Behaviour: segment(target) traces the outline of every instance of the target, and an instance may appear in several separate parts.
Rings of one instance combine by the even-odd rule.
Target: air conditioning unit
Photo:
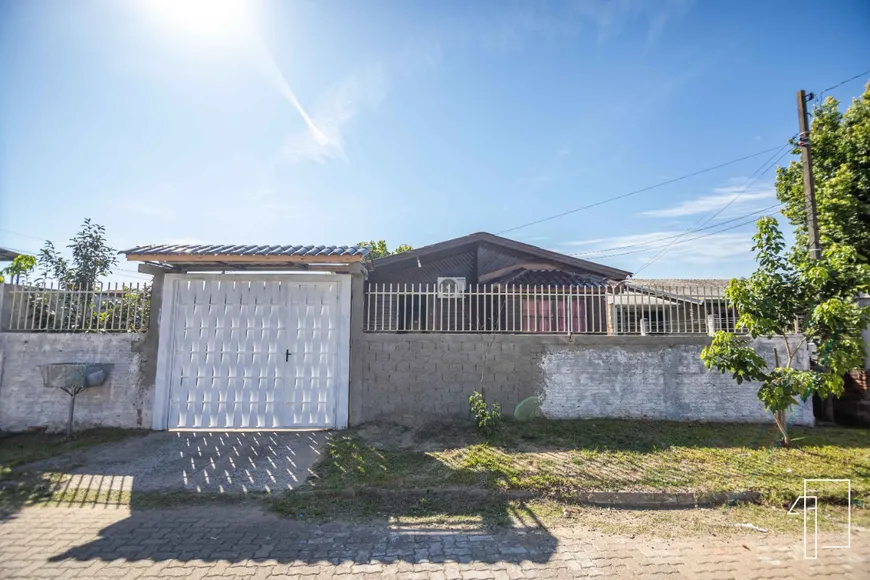
[[[463,294],[466,288],[466,279],[463,277],[437,277],[437,292],[438,298],[458,298]]]

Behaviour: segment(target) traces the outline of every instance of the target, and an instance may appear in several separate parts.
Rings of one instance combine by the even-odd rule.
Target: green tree
[[[366,242],[358,242],[356,246],[370,248],[370,257],[374,259],[396,254],[414,249],[409,244],[402,244],[398,246],[392,251],[389,250],[385,240],[373,241]]]
[[[47,241],[40,252],[38,262],[45,276],[56,279],[62,286],[70,288],[93,288],[100,277],[111,274],[113,266],[117,264],[116,251],[106,243],[104,226],[92,223],[90,219],[85,219],[81,229],[71,240],[68,246],[72,254],[72,261],[67,261],[51,242]]]
[[[830,97],[814,110],[810,135],[821,247],[834,243],[853,246],[863,261],[870,261],[870,83],[868,83],[862,96],[854,100],[844,115],[839,110],[839,102]],[[806,220],[802,162],[793,160],[788,166],[777,170],[776,189],[778,199],[786,205],[783,213],[795,227],[799,247],[806,247]],[[800,149],[796,146],[793,153],[800,154]]]
[[[9,276],[11,280],[22,281],[26,284],[28,282],[29,274],[36,268],[36,258],[33,256],[21,254],[16,256],[10,265],[0,271],[0,283],[5,281],[5,276]]]
[[[753,349],[749,341],[738,335],[722,331],[716,334],[711,345],[702,351],[701,358],[707,368],[730,373],[739,384],[745,381],[759,383],[758,398],[771,413],[783,437],[783,446],[789,446],[786,412],[801,398],[805,399],[813,394],[823,397],[842,394],[845,373],[863,364],[865,348],[861,333],[870,321],[870,307],[859,307],[857,295],[870,289],[870,268],[852,246],[830,242],[824,246],[822,260],[810,260],[804,248],[797,246],[788,252],[776,220],[768,217],[759,219],[753,247],[759,268],[749,277],[731,280],[725,294],[739,314],[737,329],[746,329],[751,337],[782,337],[785,357],[776,356],[773,368]],[[798,351],[806,342],[816,346],[817,364],[810,370],[795,369],[794,362]],[[801,325],[802,335],[793,334],[796,321]]]

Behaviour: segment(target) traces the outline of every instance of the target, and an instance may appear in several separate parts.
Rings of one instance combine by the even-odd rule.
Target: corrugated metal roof
[[[675,296],[680,296],[695,299],[721,298],[731,279],[631,279],[625,282],[626,286],[651,292],[658,292]]]
[[[653,279],[631,278],[628,283],[640,286],[651,286],[660,287],[664,286],[677,287],[685,287],[687,286],[713,288],[726,288],[731,279]]]
[[[352,246],[292,245],[219,245],[197,244],[155,244],[139,246],[119,252],[128,255],[154,255],[177,256],[189,255],[206,256],[318,256],[324,257],[337,256],[365,256],[371,251],[368,247]]]
[[[0,247],[0,261],[13,261],[20,253],[14,250],[9,249]]]

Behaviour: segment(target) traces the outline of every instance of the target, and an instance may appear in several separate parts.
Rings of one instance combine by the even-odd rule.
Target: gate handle
[[[289,362],[289,358],[292,354],[289,350],[288,348],[285,353],[285,362]]]

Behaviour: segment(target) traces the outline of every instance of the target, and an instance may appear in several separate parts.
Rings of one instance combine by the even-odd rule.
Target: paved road
[[[823,576],[839,578],[866,578],[870,565],[870,534],[864,530],[854,533],[852,550],[825,553],[815,562],[804,561],[797,541],[760,535],[740,540],[717,541],[716,537],[698,540],[656,541],[615,537],[569,529],[506,529],[495,532],[428,529],[398,529],[372,525],[319,525],[280,519],[253,507],[207,507],[131,512],[128,507],[30,508],[0,518],[0,578],[27,578],[268,578],[272,580],[327,578],[387,578],[472,579],[609,577],[728,578],[780,577],[796,579]]]

